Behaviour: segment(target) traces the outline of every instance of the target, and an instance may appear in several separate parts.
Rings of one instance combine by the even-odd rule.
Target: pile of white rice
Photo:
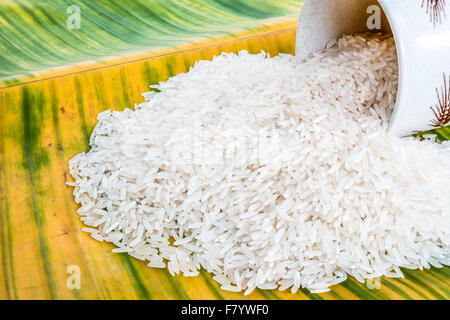
[[[346,35],[300,65],[295,63],[292,55],[282,55],[272,58],[265,54],[223,54],[210,61],[199,61],[188,73],[178,75],[155,87],[161,92],[144,93],[147,102],[122,112],[102,111],[90,140],[91,150],[70,160],[75,199],[81,206],[78,212],[92,237],[98,240],[112,242],[118,247],[114,252],[127,252],[134,257],[147,261],[150,267],[168,268],[170,273],[196,276],[202,267],[211,273],[224,290],[250,292],[256,288],[295,291],[302,287],[314,292],[324,292],[350,275],[363,282],[365,278],[402,276],[401,268],[426,268],[450,263],[450,144],[393,137],[386,134],[386,127],[395,101],[397,86],[397,57],[393,39]]]

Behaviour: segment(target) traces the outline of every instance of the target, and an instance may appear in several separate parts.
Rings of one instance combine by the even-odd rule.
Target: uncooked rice
[[[420,269],[450,264],[450,147],[448,142],[436,143],[434,139],[398,138],[385,133],[396,97],[398,71],[395,45],[392,37],[358,35],[343,37],[299,65],[291,55],[282,54],[272,58],[264,52],[254,55],[243,51],[238,54],[224,53],[210,61],[199,61],[186,73],[173,77],[143,95],[146,102],[121,112],[104,111],[98,115],[98,123],[90,139],[90,152],[77,154],[69,163],[75,199],[81,206],[78,212],[92,238],[113,243],[118,247],[114,252],[125,252],[155,268],[167,268],[172,275],[196,276],[202,267],[211,273],[224,290],[252,292],[255,288],[280,290],[306,288],[313,292],[322,292],[352,276],[359,281],[380,276],[402,277],[401,268]]]

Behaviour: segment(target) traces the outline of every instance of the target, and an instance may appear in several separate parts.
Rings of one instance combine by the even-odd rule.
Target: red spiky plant
[[[446,18],[446,0],[422,0],[422,8],[426,7],[427,11],[427,14],[431,15],[430,16],[430,21],[435,25],[442,22],[443,18]]]
[[[438,103],[434,107],[430,107],[435,117],[431,123],[432,126],[437,128],[442,127],[450,123],[450,85],[449,87],[450,79],[450,75],[447,81],[447,77],[444,72],[444,85],[439,92],[438,88],[436,91],[438,99]]]

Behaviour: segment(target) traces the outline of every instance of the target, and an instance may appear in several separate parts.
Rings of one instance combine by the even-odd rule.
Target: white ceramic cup
[[[379,31],[392,32],[396,43],[399,66],[399,84],[396,105],[389,124],[389,132],[398,136],[404,136],[435,128],[437,118],[433,112],[432,108],[439,107],[439,99],[444,99],[444,73],[447,79],[446,87],[448,92],[448,79],[450,75],[450,6],[446,6],[445,1],[409,0],[305,0],[300,16],[296,38],[296,56],[298,61],[302,61],[312,53],[324,49],[329,41],[340,37],[345,34],[359,33],[371,31]],[[432,7],[437,3],[441,7]]]

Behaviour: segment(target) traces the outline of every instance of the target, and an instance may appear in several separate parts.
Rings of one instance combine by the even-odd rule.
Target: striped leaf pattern
[[[263,49],[272,55],[294,52],[296,21],[280,19],[272,22],[262,29],[250,29],[231,40],[222,36],[220,28],[216,25],[217,37],[205,33],[204,39],[177,49],[170,54],[155,55],[129,63],[96,67],[89,72],[52,73],[44,80],[28,81],[24,84],[12,84],[0,90],[0,299],[450,299],[450,267],[421,271],[404,270],[405,279],[382,279],[378,282],[361,284],[352,278],[324,294],[312,294],[305,290],[295,293],[257,290],[248,296],[221,290],[208,273],[203,272],[195,278],[173,277],[165,270],[148,268],[146,264],[125,254],[111,253],[114,245],[97,242],[81,231],[82,225],[75,213],[77,206],[73,201],[72,190],[63,184],[69,179],[67,161],[77,153],[88,150],[88,140],[96,121],[96,115],[106,109],[121,110],[143,100],[140,94],[148,90],[148,86],[188,70],[196,60],[209,59],[223,51],[236,52],[244,49],[255,54]],[[120,39],[120,28],[113,23],[104,26],[96,36],[92,36],[92,48],[85,45],[88,38],[80,38],[80,46],[62,36],[70,45],[62,48],[53,36],[45,43],[45,25],[26,15],[27,8],[43,20],[46,12],[57,11],[62,15],[67,2],[59,1],[16,1],[0,2],[0,24],[3,29],[6,16],[17,21],[24,17],[22,25],[43,24],[34,33],[29,46],[12,48],[0,41],[0,57],[6,57],[14,62],[7,70],[1,62],[0,70],[9,76],[43,69],[56,65],[78,61],[77,50],[84,50],[91,59],[95,48],[128,49],[129,41],[139,43],[143,38]],[[229,1],[191,0],[186,10],[176,1],[135,1],[111,1],[129,11],[126,16],[138,17],[145,12],[154,12],[160,18],[163,12],[171,12],[170,18],[163,18],[156,34],[164,33],[177,35],[177,29],[170,24],[191,9],[190,15],[203,16],[207,19],[224,15],[229,17],[230,25],[236,21],[264,19],[273,14],[283,14],[287,11],[270,10],[290,10],[298,1],[257,1]],[[92,20],[100,24],[104,16],[96,16],[97,6],[106,5],[109,18],[127,28],[134,25],[118,18],[126,15],[113,5],[109,6],[103,1],[83,1],[82,5],[91,8]],[[79,268],[81,279],[81,289],[74,289],[68,285],[68,269]],[[54,49],[52,59],[44,59],[46,54],[40,53],[34,41]],[[199,32],[211,21],[192,20],[190,26]],[[450,129],[438,130],[441,139],[450,139]],[[10,37],[11,33],[4,33],[2,28],[1,37]],[[170,10],[164,11],[162,6],[169,6]],[[7,38],[16,44],[21,41]],[[32,4],[40,10],[30,9]],[[52,27],[51,33],[58,34]]]
[[[122,57],[169,48],[189,43],[194,43],[200,39],[213,38],[230,35],[253,28],[275,17],[286,16],[297,17],[302,0],[279,0],[275,1],[259,0],[140,0],[123,1],[119,0],[0,0],[0,81],[7,85],[13,85],[21,82],[24,77],[32,77],[47,70],[52,70],[64,67],[108,60],[112,57]],[[71,6],[79,7],[80,29],[73,29],[71,17],[73,13]]]

